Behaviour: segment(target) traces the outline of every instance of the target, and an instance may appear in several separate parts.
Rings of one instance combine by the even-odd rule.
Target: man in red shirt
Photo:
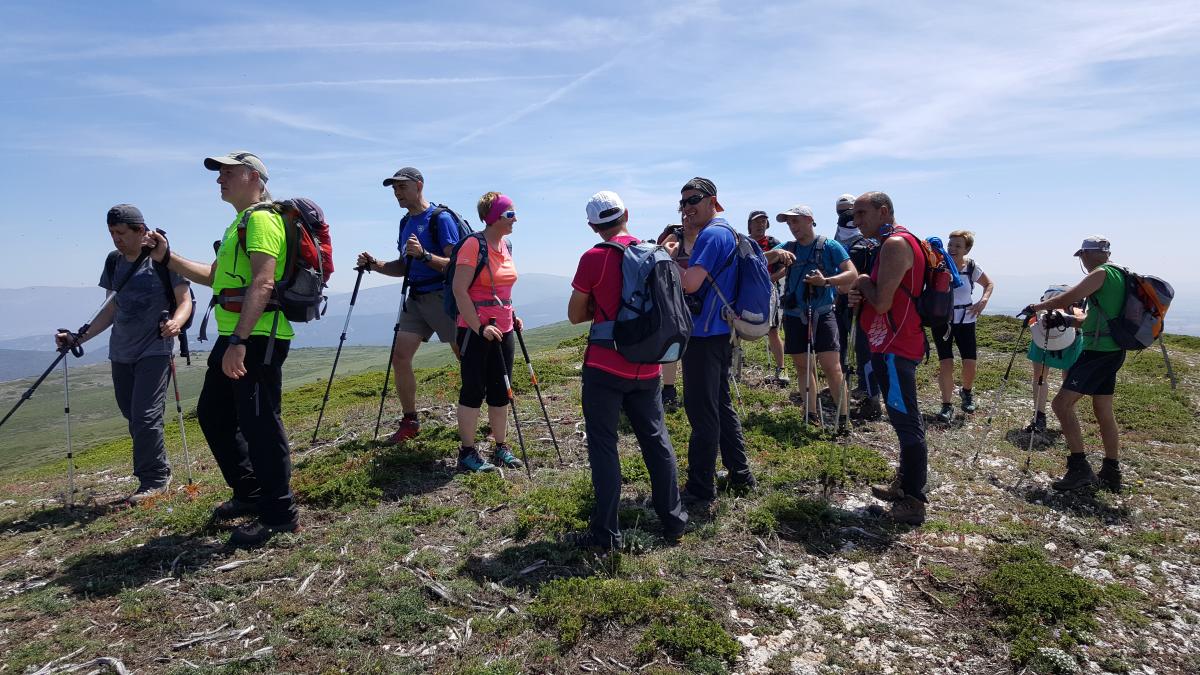
[[[882,241],[871,272],[859,276],[852,286],[849,296],[850,306],[864,305],[859,319],[872,353],[871,367],[885,399],[889,421],[897,433],[900,447],[898,475],[891,485],[871,487],[875,497],[893,503],[886,516],[899,523],[919,525],[924,522],[926,509],[927,451],[923,419],[919,410],[915,374],[918,363],[925,353],[925,338],[914,299],[923,289],[925,260],[918,238],[896,223],[891,198],[883,192],[867,192],[854,201],[854,221],[864,236]]]
[[[624,411],[638,440],[651,482],[653,507],[663,528],[663,537],[674,544],[682,534],[689,518],[681,502],[677,479],[676,457],[664,422],[659,364],[631,363],[614,349],[600,344],[589,344],[586,349],[582,377],[582,404],[592,477],[596,498],[588,532],[579,543],[585,547],[619,548],[622,544],[618,521],[621,480],[618,441],[619,412]],[[568,308],[568,319],[574,324],[617,316],[621,295],[623,253],[609,247],[593,247],[582,255],[572,285],[573,291]],[[627,230],[628,214],[619,196],[604,190],[594,195],[587,205],[588,224],[605,241],[628,245],[640,243]]]

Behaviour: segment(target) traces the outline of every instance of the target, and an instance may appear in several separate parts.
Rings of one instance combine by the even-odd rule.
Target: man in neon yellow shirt
[[[1065,476],[1051,485],[1058,491],[1067,491],[1099,484],[1112,492],[1120,492],[1119,440],[1113,405],[1116,377],[1125,359],[1125,353],[1108,334],[1107,318],[1116,317],[1122,309],[1125,296],[1125,278],[1121,269],[1108,263],[1111,243],[1101,235],[1085,238],[1076,253],[1088,273],[1077,285],[1045,301],[1028,306],[1025,311],[1034,313],[1049,310],[1064,310],[1080,300],[1087,300],[1086,314],[1081,322],[1073,315],[1057,312],[1048,316],[1047,327],[1079,325],[1084,350],[1064,375],[1064,384],[1052,402],[1052,408],[1059,420],[1070,452]],[[1106,455],[1099,475],[1094,473],[1086,457],[1081,428],[1075,410],[1076,403],[1085,395],[1091,396]]]
[[[282,312],[274,311],[273,288],[285,271],[279,262],[286,259],[284,222],[274,210],[254,207],[272,199],[266,187],[268,172],[262,161],[252,153],[242,151],[204,159],[205,168],[219,172],[220,197],[238,212],[221,239],[215,263],[207,264],[192,261],[171,252],[163,236],[151,232],[152,257],[193,282],[211,286],[219,304],[215,311],[219,335],[208,358],[208,370],[197,407],[198,422],[234,497],[215,508],[214,520],[227,520],[246,515],[257,515],[257,520],[234,529],[229,544],[246,547],[261,544],[278,532],[294,532],[299,529],[298,514],[290,487],[290,449],[280,414],[282,370],[294,332]],[[276,340],[267,352],[273,328]]]

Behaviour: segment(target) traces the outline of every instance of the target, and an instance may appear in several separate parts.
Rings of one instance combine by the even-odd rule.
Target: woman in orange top
[[[514,327],[520,327],[512,306],[512,288],[518,277],[511,253],[511,244],[507,240],[517,219],[511,198],[496,192],[488,192],[478,201],[478,213],[486,228],[466,238],[461,245],[454,263],[456,267],[452,287],[458,309],[457,332],[462,380],[458,409],[458,426],[461,445],[458,462],[459,471],[493,471],[497,465],[518,469],[523,464],[512,452],[506,441],[509,398],[505,380],[510,380],[514,361]],[[488,419],[495,441],[491,464],[482,458],[474,445],[480,408],[485,399],[488,404]],[[486,247],[485,263],[476,276],[481,246]]]

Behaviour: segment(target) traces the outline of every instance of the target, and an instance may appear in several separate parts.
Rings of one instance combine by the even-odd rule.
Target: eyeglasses
[[[687,206],[694,206],[708,197],[705,195],[693,195],[693,196],[679,200],[679,205],[681,209]]]
[[[500,217],[507,219],[515,219],[516,215],[515,210],[510,210],[502,213]]]

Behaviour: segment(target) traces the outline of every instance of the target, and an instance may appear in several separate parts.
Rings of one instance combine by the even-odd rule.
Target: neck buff
[[[837,229],[835,236],[835,240],[843,245],[856,240],[862,236],[861,232],[854,224],[852,211],[846,210],[839,213]]]
[[[499,220],[504,212],[512,209],[513,205],[512,201],[507,195],[500,194],[493,202],[486,217],[484,219],[485,225],[490,226]]]

